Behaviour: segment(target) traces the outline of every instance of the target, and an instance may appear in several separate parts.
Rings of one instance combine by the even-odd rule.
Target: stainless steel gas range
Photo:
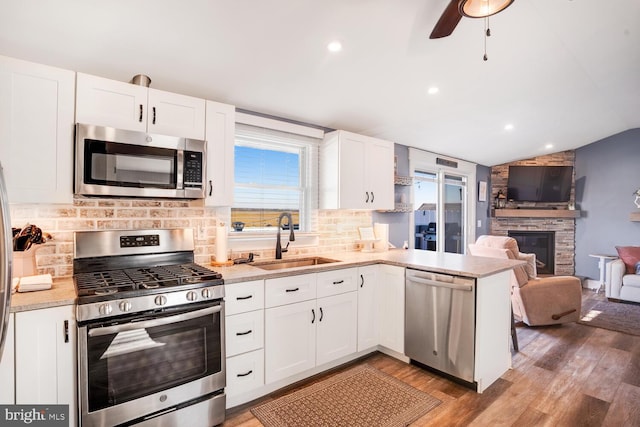
[[[187,420],[190,426],[210,426],[223,423],[225,414],[225,378],[224,291],[223,280],[220,274],[194,263],[194,238],[192,229],[155,229],[143,230],[75,232],[74,278],[77,294],[79,409],[82,426],[142,425],[147,426],[180,426]]]

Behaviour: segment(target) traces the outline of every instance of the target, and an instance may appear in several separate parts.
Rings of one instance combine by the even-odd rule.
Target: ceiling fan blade
[[[462,17],[459,12],[458,7],[459,0],[451,0],[445,9],[430,35],[429,39],[435,39],[449,36],[453,31]]]

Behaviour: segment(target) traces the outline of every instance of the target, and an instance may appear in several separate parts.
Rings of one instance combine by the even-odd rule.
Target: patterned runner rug
[[[424,392],[416,389],[403,382],[368,365],[362,365],[354,368],[252,409],[251,412],[267,427],[361,426],[365,427],[378,426],[406,426],[439,405],[441,401]]]
[[[618,302],[613,302],[606,300],[597,301],[587,300],[583,302],[581,321],[577,323],[625,333],[640,336],[640,304]]]

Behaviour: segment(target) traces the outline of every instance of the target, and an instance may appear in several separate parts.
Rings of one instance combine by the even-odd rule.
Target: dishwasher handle
[[[408,276],[407,280],[420,284],[430,285],[431,286],[447,288],[455,290],[468,291],[473,291],[473,285],[452,283],[439,281],[430,279],[422,278],[418,276],[413,276],[413,275],[409,277]]]

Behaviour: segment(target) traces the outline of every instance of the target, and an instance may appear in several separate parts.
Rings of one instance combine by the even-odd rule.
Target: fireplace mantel
[[[493,209],[492,215],[497,218],[580,218],[580,210],[552,209]]]

